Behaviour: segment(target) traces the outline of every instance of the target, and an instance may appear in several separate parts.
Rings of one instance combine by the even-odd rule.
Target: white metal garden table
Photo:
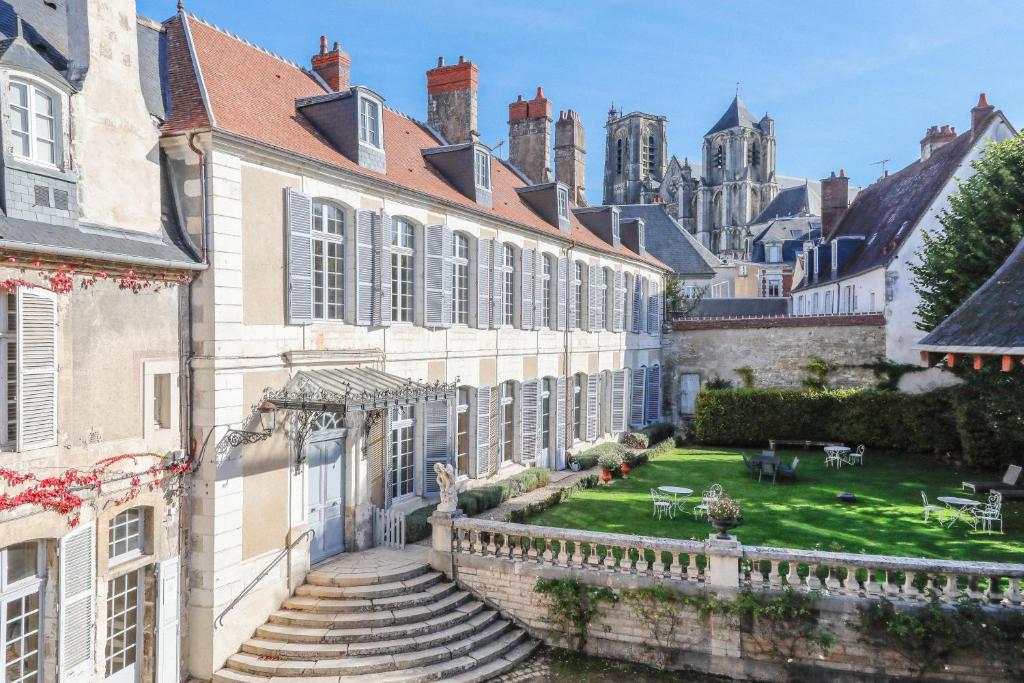
[[[843,464],[851,464],[851,460],[846,459],[851,450],[849,447],[841,446],[825,446],[824,449],[826,456],[825,463],[827,467],[831,463],[835,464],[838,469]]]
[[[685,498],[693,494],[693,490],[687,487],[671,486],[658,486],[659,491],[673,496],[673,504],[680,512],[684,511]]]
[[[947,526],[949,529],[966,512],[982,505],[979,501],[953,496],[941,496],[936,499],[943,503],[949,508],[956,511]]]

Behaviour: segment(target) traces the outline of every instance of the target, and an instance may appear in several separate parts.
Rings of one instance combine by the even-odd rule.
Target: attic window
[[[476,149],[474,156],[474,163],[475,181],[477,186],[484,189],[490,189],[490,170],[489,157],[488,153],[480,149]]]
[[[359,99],[359,136],[360,142],[370,145],[376,148],[381,148],[381,128],[380,103],[361,95]]]
[[[557,192],[558,214],[559,218],[568,220],[569,216],[569,202],[567,189],[562,187],[558,187]]]
[[[781,262],[781,246],[777,244],[769,244],[767,247],[767,259],[769,263],[777,263]]]
[[[57,165],[58,147],[61,134],[61,122],[59,108],[59,99],[57,94],[38,85],[24,81],[11,79],[9,90],[9,105],[11,120],[12,151],[15,155],[48,165]]]

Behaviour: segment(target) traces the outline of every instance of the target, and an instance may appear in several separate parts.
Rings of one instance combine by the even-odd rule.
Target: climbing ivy
[[[534,587],[534,591],[547,597],[548,621],[565,634],[574,650],[582,651],[585,645],[590,624],[596,616],[603,603],[614,603],[618,600],[615,595],[609,588],[591,586],[580,582],[574,578],[565,579],[539,579]]]

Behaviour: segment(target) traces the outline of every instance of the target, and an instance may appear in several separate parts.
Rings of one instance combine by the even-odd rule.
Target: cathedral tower
[[[667,121],[666,117],[637,112],[621,115],[612,105],[606,125],[606,145],[603,204],[629,204],[650,203],[658,196],[661,183],[664,177],[667,163]]]

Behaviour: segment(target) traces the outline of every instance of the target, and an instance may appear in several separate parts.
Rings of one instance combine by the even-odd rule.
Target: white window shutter
[[[444,327],[444,273],[445,253],[444,226],[439,224],[430,224],[425,226],[424,279],[424,325],[428,327]]]
[[[385,490],[385,510],[391,507],[392,498],[393,472],[391,466],[392,432],[392,427],[393,409],[387,408],[383,411],[384,415],[383,426],[384,432],[382,440],[384,456]]]
[[[491,441],[491,398],[494,388],[490,386],[481,386],[476,389],[476,476],[479,478],[488,476],[489,472]]]
[[[648,324],[649,304],[645,291],[650,292],[647,288],[648,281],[647,278],[642,278],[641,282],[640,299],[640,318],[638,332],[642,333],[647,331]]]
[[[95,608],[96,563],[95,558],[96,537],[95,522],[82,525],[65,535],[59,542],[59,567],[58,680],[62,683],[72,683],[92,681],[94,668]]]
[[[376,215],[374,211],[360,209],[355,211],[356,305],[355,324],[367,326],[374,324],[375,317],[374,313],[375,301],[379,301],[375,285],[375,275],[377,250],[375,246],[375,221]]]
[[[491,303],[492,299],[493,251],[492,240],[488,238],[480,238],[477,243],[478,247],[477,272],[477,328],[482,329],[489,329],[491,325]]]
[[[285,196],[288,258],[287,256],[287,292],[288,322],[294,324],[304,324],[312,321],[312,243],[311,239],[312,221],[312,197],[291,188],[285,188]]]
[[[57,440],[57,296],[51,291],[39,288],[19,288],[17,298],[17,450],[22,451],[57,445]]]
[[[496,329],[503,325],[504,311],[504,242],[496,239],[492,241],[493,249],[492,266],[492,305],[491,328]]]
[[[569,277],[569,263],[568,259],[564,257],[559,257],[557,263],[557,327],[558,331],[565,331],[570,328],[567,318],[574,319],[574,312],[575,306],[570,304],[574,301],[574,290],[571,289],[571,281]],[[568,313],[572,308],[573,314]]]
[[[442,326],[451,327],[453,323],[453,295],[454,259],[454,236],[452,231],[445,226],[443,234],[444,242],[443,250],[444,256],[442,266],[443,270],[442,279]]]
[[[521,253],[521,306],[520,325],[522,330],[532,330],[534,326],[534,310],[535,250],[524,248]]]
[[[161,561],[157,566],[157,580],[158,584],[156,618],[156,660],[155,683],[180,683],[180,556]]]
[[[618,433],[625,431],[625,370],[616,370],[611,373],[611,432]]]
[[[642,299],[641,278],[637,275],[633,279],[632,311],[631,328],[634,333],[641,333],[640,323],[641,321]]]
[[[556,453],[560,456],[564,451],[566,443],[566,421],[567,417],[566,394],[567,380],[564,376],[556,379],[555,422],[555,436],[556,442],[555,447]]]
[[[649,370],[647,374],[647,383],[646,400],[645,419],[647,423],[657,422],[660,420],[661,398],[661,370],[660,365],[654,365]]]
[[[536,250],[534,261],[534,321],[533,329],[539,330],[550,326],[550,321],[544,319],[544,294],[543,279],[545,259],[543,254],[540,250]],[[549,282],[549,288],[553,283]]]
[[[586,417],[586,441],[592,441],[596,440],[598,435],[599,385],[600,376],[597,373],[587,376]]]
[[[423,496],[433,496],[441,494],[434,469],[434,463],[446,464],[450,462],[450,446],[449,433],[450,411],[448,400],[425,401],[424,410],[424,475]]]
[[[631,379],[630,406],[630,415],[629,419],[630,423],[633,427],[640,427],[644,425],[645,392],[646,384],[646,368],[642,367],[633,371]]]
[[[622,332],[624,323],[625,289],[625,278],[624,273],[621,269],[617,269],[614,274],[613,314],[612,329],[615,332]]]
[[[592,332],[599,330],[599,302],[598,277],[599,267],[591,264],[588,269],[588,305],[587,330]]]
[[[374,234],[376,263],[375,274],[377,279],[376,286],[378,295],[375,299],[374,316],[374,323],[381,326],[389,326],[392,321],[392,273],[391,250],[393,225],[391,216],[382,210],[380,215],[374,214]]]
[[[489,452],[488,472],[497,472],[499,461],[499,442],[502,438],[500,421],[501,395],[500,387],[494,387],[491,393],[490,417],[491,421],[490,426],[490,432],[491,440]]]
[[[520,425],[521,441],[520,450],[522,463],[526,464],[536,461],[538,446],[537,434],[538,428],[537,409],[539,398],[539,380],[530,380],[522,383],[520,391],[520,404],[521,416]]]

